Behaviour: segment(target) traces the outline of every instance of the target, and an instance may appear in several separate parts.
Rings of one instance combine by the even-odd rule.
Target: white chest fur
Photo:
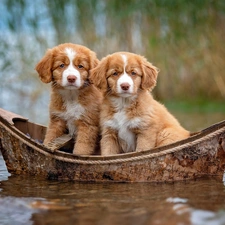
[[[104,122],[104,126],[109,127],[113,129],[118,131],[118,136],[120,140],[121,141],[126,143],[126,148],[122,150],[125,150],[123,151],[128,152],[135,151],[136,145],[136,136],[132,131],[131,129],[137,128],[140,126],[141,122],[142,121],[140,117],[133,117],[132,119],[128,119],[128,118],[125,111],[126,107],[126,104],[125,107],[123,107],[116,112],[110,120]]]
[[[74,93],[70,91],[68,91],[64,93],[62,95],[64,103],[65,111],[59,112],[54,112],[54,114],[66,121],[67,127],[69,131],[69,134],[72,136],[76,134],[76,130],[75,121],[80,119],[81,117],[85,112],[85,108],[78,102],[77,95],[74,95]],[[69,95],[70,93],[70,97]]]

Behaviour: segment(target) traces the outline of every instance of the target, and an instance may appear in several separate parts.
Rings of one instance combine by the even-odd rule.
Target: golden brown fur
[[[91,85],[88,79],[89,75],[89,70],[94,68],[99,62],[94,52],[84,46],[67,43],[55,47],[47,51],[45,55],[37,65],[36,68],[40,78],[45,83],[52,82],[50,106],[49,105],[50,120],[44,143],[46,145],[54,139],[65,133],[69,133],[70,135],[75,137],[75,145],[73,151],[74,154],[93,154],[99,132],[99,107],[102,101],[102,94],[92,83]]]
[[[179,122],[169,113],[165,107],[153,99],[153,98],[149,91],[155,86],[158,73],[158,69],[148,62],[144,57],[134,54],[126,52],[117,52],[102,59],[98,66],[91,70],[90,80],[99,88],[103,91],[104,95],[103,103],[101,108],[100,121],[102,133],[101,147],[102,155],[109,155],[133,151],[142,151],[169,144],[176,141],[189,137],[189,132],[180,126]]]

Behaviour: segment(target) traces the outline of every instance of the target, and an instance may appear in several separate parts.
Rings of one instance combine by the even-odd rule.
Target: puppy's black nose
[[[120,85],[122,90],[127,91],[129,89],[130,85],[129,83],[123,83],[121,84]]]
[[[70,83],[74,83],[76,81],[77,77],[73,75],[69,75],[67,78],[68,82]]]

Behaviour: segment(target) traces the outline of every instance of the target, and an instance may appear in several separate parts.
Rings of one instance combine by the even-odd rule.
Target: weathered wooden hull
[[[225,168],[225,121],[218,123],[194,135],[187,139],[170,145],[139,153],[130,153],[104,157],[102,156],[79,156],[59,151],[53,152],[33,139],[43,138],[45,133],[45,127],[28,122],[28,120],[18,115],[0,109],[0,148],[8,170],[11,174],[25,174],[41,176],[47,179],[100,182],[170,182],[180,180],[193,179],[205,176],[220,176],[222,180]]]

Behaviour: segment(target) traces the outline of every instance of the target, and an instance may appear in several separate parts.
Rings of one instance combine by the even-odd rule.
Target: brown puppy
[[[94,84],[104,92],[104,97],[100,117],[100,121],[102,132],[101,149],[103,155],[109,155],[134,151],[144,151],[156,147],[169,144],[176,141],[189,137],[189,132],[180,126],[179,122],[169,113],[165,107],[153,99],[153,98],[149,91],[155,86],[158,73],[158,69],[148,62],[144,57],[134,54],[126,52],[117,52],[102,59],[98,66],[91,70],[90,79]]]
[[[42,82],[47,83],[52,82],[50,106],[50,121],[44,142],[45,146],[54,139],[68,132],[70,135],[75,137],[76,142],[73,151],[74,154],[93,154],[94,152],[96,142],[99,131],[99,107],[102,101],[102,94],[94,85],[89,82],[88,78],[90,69],[96,67],[99,62],[94,52],[84,46],[67,43],[55,47],[47,51],[45,55],[37,65],[36,69]]]

